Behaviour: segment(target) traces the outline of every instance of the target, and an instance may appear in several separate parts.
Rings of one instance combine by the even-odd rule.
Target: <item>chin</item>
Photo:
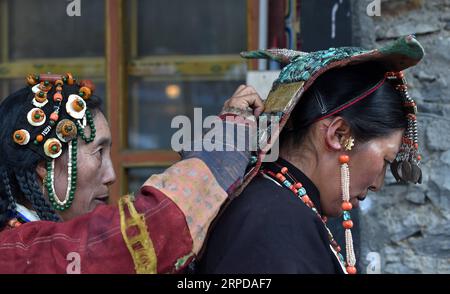
[[[339,204],[339,205],[330,209],[323,207],[323,216],[330,217],[340,217],[342,215],[342,211],[340,203]]]

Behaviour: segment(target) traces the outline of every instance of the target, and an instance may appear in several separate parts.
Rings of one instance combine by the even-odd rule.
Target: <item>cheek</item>
[[[367,189],[379,176],[385,172],[385,165],[384,158],[381,158],[377,155],[373,155],[369,156],[365,156],[360,158],[355,158],[353,166],[350,167],[350,178],[352,186],[359,190]]]
[[[98,171],[100,167],[99,168],[98,160],[93,156],[88,154],[78,157],[78,163],[77,167],[78,171],[77,176],[77,190],[75,194],[77,199],[75,201],[82,206],[89,206],[91,202],[93,196],[96,189],[97,184],[99,181],[97,178],[99,175]]]
[[[97,177],[99,177],[99,172],[100,166],[98,160],[95,156],[87,155],[81,161],[79,157],[78,168],[78,177],[77,181],[80,185],[81,190],[87,187],[91,189],[98,183]]]

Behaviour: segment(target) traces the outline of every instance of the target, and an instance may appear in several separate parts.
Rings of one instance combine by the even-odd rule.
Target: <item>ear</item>
[[[338,116],[331,119],[330,123],[326,130],[326,137],[325,135],[326,145],[330,148],[336,151],[344,150],[340,142],[342,137],[346,137],[347,138],[351,136],[351,132],[350,127],[346,121],[341,117]]]
[[[41,184],[44,178],[47,174],[46,164],[45,161],[40,161],[42,162],[39,162],[36,168],[36,172],[38,176]]]

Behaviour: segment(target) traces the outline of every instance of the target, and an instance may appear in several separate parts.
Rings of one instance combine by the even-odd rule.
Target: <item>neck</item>
[[[318,157],[316,153],[311,150],[307,150],[306,148],[301,148],[293,152],[291,151],[295,149],[287,149],[289,150],[281,149],[280,152],[280,156],[291,163],[293,165],[304,173],[314,184],[319,189],[320,178],[318,166]]]

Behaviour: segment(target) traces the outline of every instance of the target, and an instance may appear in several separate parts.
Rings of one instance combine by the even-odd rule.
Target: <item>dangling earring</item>
[[[351,219],[350,210],[352,209],[352,205],[350,202],[349,185],[350,187],[350,179],[348,163],[350,159],[348,155],[342,154],[339,158],[340,166],[342,195],[343,201],[342,205],[343,213],[343,226],[345,229],[346,255],[346,269],[348,274],[356,274],[356,266],[355,268],[356,260],[353,245],[352,233],[350,229],[353,227],[353,223]],[[351,136],[347,139],[341,139],[341,143],[346,151],[350,151],[354,145],[354,140]]]

